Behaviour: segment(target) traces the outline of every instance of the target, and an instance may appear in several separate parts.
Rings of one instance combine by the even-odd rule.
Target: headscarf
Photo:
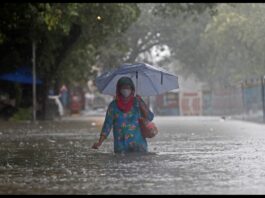
[[[118,81],[116,87],[116,103],[118,107],[121,111],[125,112],[125,113],[130,111],[133,105],[134,97],[135,88],[132,79],[128,77],[121,77]],[[123,85],[128,85],[130,86],[132,90],[131,95],[127,98],[129,99],[125,101],[120,92],[120,90]]]

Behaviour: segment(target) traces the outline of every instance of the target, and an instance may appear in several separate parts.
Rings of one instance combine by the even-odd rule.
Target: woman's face
[[[122,85],[120,89],[120,93],[124,98],[125,96],[125,98],[130,96],[132,91],[131,87],[128,85]]]

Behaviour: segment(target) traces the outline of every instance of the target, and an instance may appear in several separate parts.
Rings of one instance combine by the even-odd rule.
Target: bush
[[[27,120],[31,120],[32,118],[32,109],[30,108],[19,108],[18,111],[8,120],[14,121]]]

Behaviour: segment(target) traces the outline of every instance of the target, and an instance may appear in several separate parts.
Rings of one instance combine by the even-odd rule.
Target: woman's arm
[[[113,112],[112,114],[113,110],[111,103],[108,107],[108,109],[106,113],[105,119],[98,142],[94,143],[94,146],[93,144],[92,148],[97,149],[100,147],[103,142],[108,136],[112,128],[113,120]]]

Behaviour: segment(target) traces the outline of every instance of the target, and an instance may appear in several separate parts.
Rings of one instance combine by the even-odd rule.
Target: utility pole
[[[37,122],[36,121],[36,45],[35,40],[33,40],[32,45],[32,56],[33,70],[32,68],[33,82],[32,86],[33,92],[33,113],[32,111],[33,115],[33,123]]]
[[[264,91],[265,93],[264,87],[265,81],[264,83],[265,79],[265,76],[261,76],[261,83],[262,93],[261,91],[262,95],[262,104],[263,112],[262,110],[263,114],[263,121],[265,124],[265,96]]]
[[[246,87],[245,89],[245,87],[246,81],[241,81],[241,87],[242,99],[242,103],[243,109],[242,108],[243,111],[244,116],[246,113],[247,112],[246,109],[245,92]],[[243,115],[243,119],[245,119],[245,116],[244,117]]]

